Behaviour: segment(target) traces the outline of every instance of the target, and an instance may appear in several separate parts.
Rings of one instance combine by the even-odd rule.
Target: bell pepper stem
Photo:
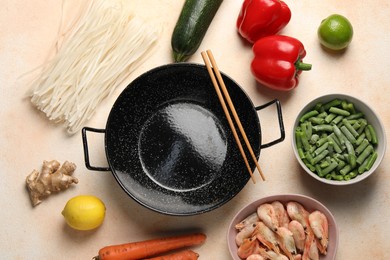
[[[312,66],[312,64],[305,63],[301,61],[297,61],[295,64],[296,69],[299,70],[306,71],[311,70]]]

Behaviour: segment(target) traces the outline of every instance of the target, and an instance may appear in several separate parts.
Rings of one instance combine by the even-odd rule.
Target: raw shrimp
[[[293,259],[296,260],[302,260],[302,255],[300,254],[296,254],[298,255],[294,255]]]
[[[271,229],[266,226],[263,222],[259,221],[258,223],[257,221],[256,227],[253,233],[260,242],[269,249],[274,251],[278,253],[280,253],[280,251],[278,247],[278,243],[276,235]]]
[[[287,228],[290,221],[286,210],[283,204],[279,201],[275,201],[270,204],[273,206],[276,216],[278,220],[279,226]]]
[[[289,223],[288,227],[291,232],[292,232],[294,240],[296,247],[299,251],[299,252],[303,252],[305,241],[306,235],[303,227],[298,221],[294,220],[293,220]]]
[[[297,252],[296,245],[295,247],[295,242],[293,237],[293,233],[288,229],[284,227],[279,227],[277,233],[279,240],[279,245],[283,252],[287,255],[290,260],[293,260],[293,254],[294,256]]]
[[[251,255],[257,253],[259,246],[259,241],[254,237],[252,238],[248,238],[244,239],[243,243],[239,246],[238,251],[238,255],[241,259],[245,259]]]
[[[287,203],[287,212],[291,220],[295,220],[301,223],[304,229],[306,230],[310,228],[309,221],[308,219],[309,215],[308,211],[299,203],[297,202],[291,201]]]
[[[235,239],[237,246],[240,246],[244,241],[244,239],[250,238],[256,227],[256,224],[253,224],[246,226],[238,232],[235,238]]]
[[[239,223],[235,225],[235,227],[237,230],[241,230],[246,226],[251,225],[259,221],[259,218],[256,211],[248,216],[243,220]]]
[[[288,257],[282,254],[274,252],[275,251],[267,251],[267,253],[268,253],[270,257],[269,259],[272,260],[289,260]]]
[[[247,260],[266,260],[259,254],[254,254],[250,255],[250,256],[245,259]]]
[[[272,205],[268,203],[264,203],[257,208],[257,214],[260,220],[268,227],[273,231],[277,231],[277,229],[279,225],[275,210],[274,209]]]
[[[320,251],[322,254],[326,254],[326,252],[328,244],[328,221],[325,215],[321,212],[317,210],[316,210],[309,215],[309,221],[311,229],[312,229],[315,236],[319,241],[319,243],[318,247]]]
[[[305,243],[304,251],[302,256],[302,260],[319,260],[319,252],[316,243],[315,238],[313,233],[309,233],[307,236]]]

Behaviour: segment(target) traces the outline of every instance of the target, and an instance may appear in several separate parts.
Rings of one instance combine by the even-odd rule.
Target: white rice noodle
[[[159,35],[159,29],[146,23],[134,15],[125,1],[117,0],[113,1],[99,0],[92,0],[85,14],[72,28],[66,38],[58,38],[63,41],[53,59],[46,64],[40,74],[33,82],[31,91],[29,95],[33,104],[40,110],[44,112],[49,119],[65,125],[69,133],[73,134],[82,128],[87,120],[91,118],[95,111],[96,107],[120,85],[146,56],[148,52],[157,42]]]

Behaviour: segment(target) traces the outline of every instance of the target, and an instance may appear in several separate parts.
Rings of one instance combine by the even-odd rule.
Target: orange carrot
[[[173,253],[169,254],[155,257],[146,259],[143,260],[194,260],[198,259],[199,256],[200,255],[195,252],[191,250],[182,250],[184,251],[180,251]]]
[[[162,238],[153,239],[144,241],[134,242],[118,245],[113,245],[105,247],[99,250],[98,256],[94,257],[95,260],[129,260],[140,259],[155,256],[159,254],[165,253],[169,251],[186,247],[202,244],[206,239],[206,235],[202,233],[194,233],[185,235]]]

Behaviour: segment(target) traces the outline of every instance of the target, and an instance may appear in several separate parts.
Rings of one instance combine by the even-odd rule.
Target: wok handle
[[[97,129],[89,127],[83,127],[82,130],[82,136],[84,152],[85,166],[86,164],[87,169],[97,171],[109,171],[111,170],[110,167],[101,167],[91,166],[89,159],[89,155],[87,137],[87,131],[98,133],[105,133],[105,129]]]
[[[274,145],[278,143],[283,141],[285,138],[285,133],[283,121],[281,106],[280,101],[276,99],[273,100],[260,106],[255,107],[256,111],[258,111],[263,109],[275,103],[277,109],[278,119],[280,131],[280,138],[277,139],[269,142],[265,144],[260,145],[260,149],[266,148]]]

